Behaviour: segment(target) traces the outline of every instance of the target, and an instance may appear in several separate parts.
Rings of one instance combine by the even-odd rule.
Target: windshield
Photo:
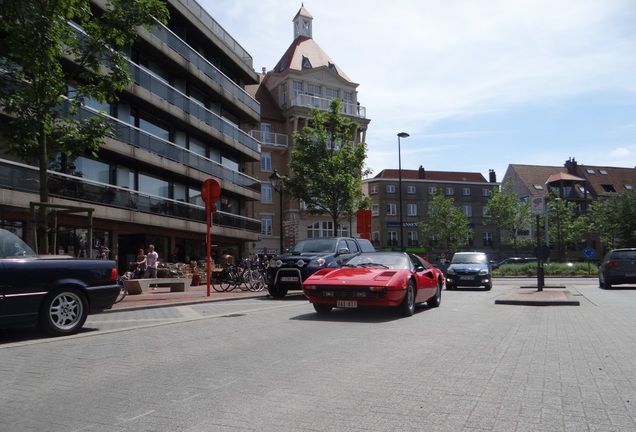
[[[464,253],[460,254],[454,254],[451,264],[487,264],[487,258],[485,254],[479,253]]]
[[[383,267],[391,269],[409,269],[409,260],[407,254],[396,252],[388,253],[376,252],[371,252],[369,253],[363,253],[354,257],[346,263],[346,267]]]
[[[335,252],[336,239],[323,239],[315,238],[313,239],[307,239],[299,241],[293,248],[291,251],[292,254],[313,253]]]
[[[4,229],[0,229],[0,258],[9,258],[34,257],[35,253],[24,241],[14,234]]]

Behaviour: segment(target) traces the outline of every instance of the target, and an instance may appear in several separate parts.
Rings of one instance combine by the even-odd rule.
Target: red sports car
[[[442,272],[423,259],[413,254],[400,252],[372,252],[362,253],[354,257],[340,268],[327,268],[319,270],[304,281],[303,291],[318,313],[329,313],[334,307],[345,308],[355,308],[369,306],[389,306],[398,307],[402,316],[412,316],[416,304],[426,302],[430,308],[440,306],[444,277]]]

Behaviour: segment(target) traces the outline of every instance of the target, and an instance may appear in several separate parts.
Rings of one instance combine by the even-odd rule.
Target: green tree
[[[468,236],[472,233],[468,225],[468,219],[460,208],[454,205],[454,200],[441,194],[436,194],[431,200],[428,205],[427,218],[427,222],[419,222],[418,226],[422,235],[423,245],[426,249],[431,250],[435,248],[439,248],[449,251],[457,251],[468,244]]]
[[[491,223],[504,233],[503,242],[512,246],[516,254],[519,248],[532,243],[533,239],[523,238],[530,229],[532,221],[532,217],[529,202],[522,202],[517,194],[513,193],[513,183],[511,179],[502,186],[501,190],[495,188],[492,192],[492,194],[488,201],[488,206],[490,217],[489,223]]]
[[[362,193],[362,178],[371,172],[363,166],[366,156],[366,143],[353,144],[353,136],[359,124],[339,114],[341,103],[337,98],[331,101],[329,112],[312,109],[310,124],[294,135],[294,145],[289,164],[290,176],[284,180],[284,190],[290,197],[304,202],[309,213],[317,215],[326,214],[331,216],[335,229],[343,218],[351,217],[357,210],[367,208],[369,203]]]
[[[593,228],[600,233],[601,239],[607,248],[613,248],[631,246],[636,244],[636,192],[632,191],[627,191],[618,195],[596,200],[592,203],[591,219]]]
[[[578,214],[577,208],[575,204],[566,200],[561,199],[551,195],[548,202],[549,233],[550,243],[556,251],[556,255],[557,261],[562,262],[565,260],[565,251],[568,246],[581,242],[584,238],[584,234],[588,232],[590,227],[588,217],[584,214]]]
[[[88,98],[101,102],[113,102],[118,93],[131,83],[131,77],[127,57],[121,49],[130,46],[137,36],[137,26],[143,26],[148,30],[159,21],[166,22],[169,12],[161,0],[108,0],[103,10],[88,0],[1,0],[0,5],[0,100],[0,109],[11,118],[2,129],[6,144],[7,153],[39,167],[40,202],[45,203],[49,201],[47,170],[50,160],[60,152],[70,155],[95,154],[108,131],[108,127],[94,118],[79,119],[76,115],[80,107]],[[46,228],[45,209],[41,208],[40,223]],[[48,249],[45,239],[43,246]]]

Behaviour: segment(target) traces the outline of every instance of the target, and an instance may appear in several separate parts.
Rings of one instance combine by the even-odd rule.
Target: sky
[[[382,169],[395,169],[399,166],[397,133],[406,132],[411,136],[400,140],[401,169],[478,172],[488,179],[489,170],[494,170],[501,182],[509,164],[561,166],[572,157],[580,164],[636,168],[636,0],[391,0],[306,0],[303,5],[312,16],[313,39],[353,82],[358,83],[358,100],[371,120],[366,137],[368,148],[367,166],[377,175]],[[293,0],[197,0],[201,6],[253,57],[255,71],[271,70],[293,41],[293,19],[304,2]]]

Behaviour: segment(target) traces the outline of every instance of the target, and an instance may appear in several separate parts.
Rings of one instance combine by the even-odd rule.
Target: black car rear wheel
[[[320,314],[327,314],[331,312],[332,308],[332,306],[324,304],[318,304],[314,303],[313,306],[316,312]]]
[[[41,329],[50,336],[60,336],[69,335],[78,332],[84,324],[88,315],[88,303],[83,293],[75,288],[69,287],[57,290],[49,294],[44,300],[41,307],[39,315],[39,324]]]

